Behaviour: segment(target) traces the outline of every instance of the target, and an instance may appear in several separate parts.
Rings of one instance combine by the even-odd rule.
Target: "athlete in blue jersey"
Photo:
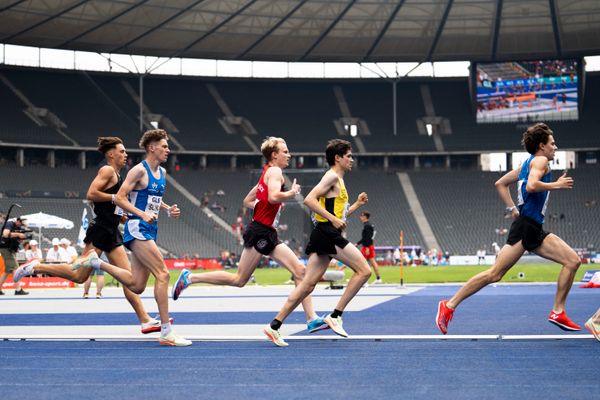
[[[150,272],[155,278],[154,296],[157,303],[161,320],[161,328],[160,343],[173,346],[190,346],[192,342],[176,335],[171,326],[168,309],[168,295],[169,273],[156,243],[158,218],[160,210],[166,210],[169,217],[179,218],[180,211],[177,205],[168,206],[162,199],[166,183],[165,170],[160,165],[166,161],[170,152],[168,144],[168,136],[165,130],[155,129],[144,133],[138,145],[146,151],[146,159],[132,168],[115,197],[115,204],[127,213],[129,218],[126,224],[123,242],[132,252],[131,259],[132,272],[120,269],[99,259],[94,251],[74,262],[74,268],[89,266],[106,271],[134,292],[140,294],[144,291]]]
[[[513,220],[506,244],[498,253],[495,264],[489,269],[474,276],[450,299],[439,302],[436,322],[443,335],[447,333],[448,325],[455,309],[461,302],[491,283],[498,282],[521,257],[526,250],[563,265],[558,277],[554,304],[547,320],[564,330],[579,331],[580,327],[568,318],[564,310],[566,299],[573,282],[577,270],[581,262],[575,251],[556,235],[543,231],[542,227],[550,190],[573,189],[573,179],[563,174],[552,183],[549,161],[553,160],[557,149],[552,130],[545,123],[537,123],[527,129],[523,136],[522,143],[531,157],[520,167],[504,175],[495,184],[500,197],[506,206],[506,211],[511,213]],[[509,186],[518,181],[518,201],[516,206],[510,194]]]

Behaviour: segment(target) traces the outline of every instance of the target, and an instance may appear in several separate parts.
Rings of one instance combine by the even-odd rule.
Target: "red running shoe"
[[[554,324],[560,328],[566,331],[577,331],[581,330],[581,327],[570,320],[570,319],[563,310],[560,314],[553,311],[551,311],[548,318],[548,322]]]
[[[448,324],[452,319],[454,310],[447,306],[448,300],[441,300],[438,305],[438,310],[436,318],[436,322],[438,327],[444,335],[448,330]]]

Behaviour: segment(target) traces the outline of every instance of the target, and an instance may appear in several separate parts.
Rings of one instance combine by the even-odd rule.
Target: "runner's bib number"
[[[146,213],[153,214],[157,216],[158,216],[162,199],[162,196],[160,196],[148,195],[148,199],[147,204],[145,210]]]

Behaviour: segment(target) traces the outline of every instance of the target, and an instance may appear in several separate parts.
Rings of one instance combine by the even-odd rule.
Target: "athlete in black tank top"
[[[115,214],[116,205],[111,202],[113,201],[95,201],[92,203],[94,214],[94,222],[111,229],[117,228],[120,222],[121,215]],[[116,184],[102,191],[103,193],[112,194],[116,194],[120,188],[123,182],[122,176],[115,172],[117,176],[118,180]]]

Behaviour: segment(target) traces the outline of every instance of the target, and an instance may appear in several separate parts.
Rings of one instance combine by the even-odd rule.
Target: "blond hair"
[[[261,151],[264,157],[266,158],[267,162],[271,161],[273,152],[277,152],[279,149],[279,144],[282,143],[287,144],[283,138],[269,136],[262,142],[261,147]]]

